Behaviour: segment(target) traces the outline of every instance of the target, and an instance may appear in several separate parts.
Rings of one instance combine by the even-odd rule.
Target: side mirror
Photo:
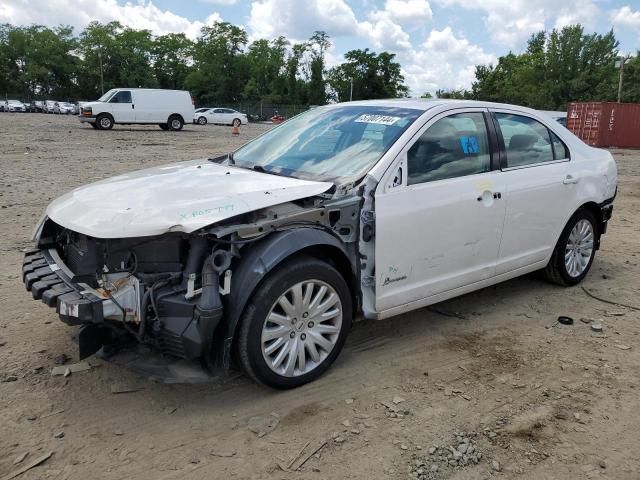
[[[395,172],[391,176],[387,185],[387,190],[391,190],[401,186],[404,184],[404,180],[406,173],[406,159],[403,159],[395,168]]]

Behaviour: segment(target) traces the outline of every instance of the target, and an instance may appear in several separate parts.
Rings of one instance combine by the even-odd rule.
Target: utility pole
[[[101,51],[98,51],[99,60],[100,64],[100,71],[101,91],[101,95],[104,95],[104,90],[103,71],[103,66],[102,62]]]
[[[351,78],[350,81],[350,101],[354,100],[353,99],[353,78]]]
[[[619,83],[618,88],[617,103],[621,103],[622,89],[623,85],[624,65],[630,60],[630,56],[622,57],[617,61],[615,65],[619,70]]]

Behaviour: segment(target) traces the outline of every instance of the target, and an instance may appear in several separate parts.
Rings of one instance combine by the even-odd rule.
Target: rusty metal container
[[[568,105],[567,112],[567,128],[589,145],[599,147],[640,148],[640,104],[605,102],[573,102]]]

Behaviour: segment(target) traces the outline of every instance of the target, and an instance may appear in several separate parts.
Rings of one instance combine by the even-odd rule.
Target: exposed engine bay
[[[228,367],[233,331],[242,306],[260,276],[255,264],[260,266],[261,258],[246,258],[245,246],[253,245],[246,251],[255,257],[256,245],[268,245],[278,233],[283,236],[281,249],[294,248],[301,230],[310,238],[330,235],[348,259],[342,267],[353,277],[358,263],[357,246],[359,231],[361,197],[355,195],[337,198],[328,195],[283,204],[231,218],[218,224],[190,234],[173,232],[151,237],[100,239],[69,230],[48,219],[44,222],[38,241],[38,251],[25,258],[25,275],[27,288],[36,286],[45,303],[55,306],[62,320],[71,325],[80,325],[80,357],[94,354],[100,347],[117,349],[132,343],[143,343],[171,357],[190,359],[202,358],[207,364]],[[64,288],[49,283],[59,281],[44,269],[34,276],[45,263],[65,279]],[[278,255],[273,248],[264,255]],[[235,272],[241,273],[236,283]]]

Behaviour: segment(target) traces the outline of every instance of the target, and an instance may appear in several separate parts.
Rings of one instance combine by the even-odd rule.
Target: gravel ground
[[[98,361],[92,370],[54,377],[49,372],[66,354],[72,363],[76,354],[70,329],[59,321],[54,311],[26,295],[19,276],[23,249],[29,246],[30,231],[50,200],[76,186],[139,168],[224,153],[269,127],[249,125],[234,139],[229,128],[187,126],[183,132],[165,132],[155,127],[117,127],[112,131],[97,131],[79,124],[77,118],[39,114],[0,114],[1,149],[0,220],[0,478],[53,451],[43,464],[20,475],[21,479],[149,478],[160,479],[243,478],[272,479],[418,478],[422,479],[513,478],[558,479],[593,478],[638,479],[640,460],[635,452],[640,424],[638,401],[640,350],[640,311],[594,300],[579,286],[566,290],[527,276],[383,322],[362,321],[354,326],[344,351],[330,372],[318,381],[293,391],[277,392],[262,388],[240,375],[219,383],[194,385],[164,385],[141,379],[121,367]],[[639,307],[640,151],[615,151],[621,181],[610,229],[583,286],[602,298]],[[558,314],[575,318],[573,326],[554,325]],[[589,322],[603,324],[602,332],[593,331]]]

